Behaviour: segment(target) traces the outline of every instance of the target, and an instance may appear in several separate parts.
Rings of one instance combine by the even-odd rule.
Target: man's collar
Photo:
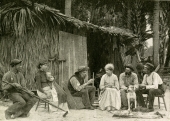
[[[43,70],[39,69],[40,72],[46,72]]]
[[[154,72],[150,72],[152,73],[147,74],[145,75],[149,76]]]

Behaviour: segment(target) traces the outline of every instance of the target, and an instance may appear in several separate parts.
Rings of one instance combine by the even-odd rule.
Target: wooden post
[[[156,67],[159,63],[159,49],[160,45],[159,36],[159,1],[154,1],[154,10],[153,14],[154,18],[153,23],[153,56],[154,64]]]
[[[72,0],[65,0],[65,15],[70,16],[71,16],[71,4]]]
[[[64,64],[63,63],[67,60],[63,59],[60,59],[57,61],[61,62],[61,69],[62,73],[61,71],[62,77],[61,75],[61,80],[59,80],[59,84],[62,88],[63,87],[64,81]]]

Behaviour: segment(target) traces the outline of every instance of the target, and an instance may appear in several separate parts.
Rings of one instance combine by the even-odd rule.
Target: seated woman
[[[37,84],[37,93],[39,97],[50,101],[50,102],[63,109],[68,110],[67,100],[67,96],[66,94],[58,84],[54,81],[54,77],[50,74],[52,73],[46,70],[48,70],[47,62],[43,61],[39,63],[38,66],[39,71],[37,72],[35,76],[35,80]],[[52,107],[53,106],[50,106],[50,110],[53,111],[57,111],[57,109]]]
[[[103,75],[101,79],[100,85],[101,93],[99,99],[99,106],[101,110],[109,110],[107,111],[115,110],[115,109],[119,110],[121,106],[121,101],[120,97],[119,84],[117,76],[114,74],[113,73],[114,68],[113,64],[107,64],[105,67],[106,74]]]

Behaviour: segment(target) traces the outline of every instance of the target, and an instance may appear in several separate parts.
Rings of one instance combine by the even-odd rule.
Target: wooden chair
[[[161,95],[155,96],[158,97],[158,102],[159,108],[160,110],[160,106],[161,102],[160,104],[160,98],[164,99],[163,100],[163,102],[166,112],[167,110],[165,99],[164,97],[166,96],[163,94]]]
[[[44,105],[45,110],[47,106],[48,110],[49,113],[49,104],[40,100],[39,98],[35,109],[35,111],[36,111],[40,105]],[[35,91],[32,91],[37,97],[38,95],[37,91],[33,90]]]
[[[49,113],[49,104],[45,102],[43,102],[39,99],[37,103],[37,105],[35,109],[35,112],[37,110],[40,105],[44,105],[45,106],[45,110],[47,106],[48,110]]]
[[[162,95],[158,95],[154,97],[158,97],[158,105],[160,110],[160,104],[163,104],[160,102],[160,98],[162,98],[163,99],[163,103],[166,111],[167,111],[166,103],[165,100],[164,96],[165,98],[165,96],[163,93]],[[148,94],[145,98],[145,103],[148,108],[149,99],[148,101]]]

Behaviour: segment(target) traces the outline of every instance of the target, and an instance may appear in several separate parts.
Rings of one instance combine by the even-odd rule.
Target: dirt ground
[[[155,110],[154,112],[146,113],[140,113],[142,112],[134,113],[132,111],[132,114],[136,115],[140,114],[140,117],[138,118],[123,118],[111,117],[117,112],[115,111],[112,112],[102,111],[98,109],[92,110],[84,110],[86,109],[78,110],[70,110],[69,114],[64,118],[61,116],[65,113],[60,111],[53,113],[51,111],[51,113],[47,111],[48,110],[43,107],[39,107],[37,111],[35,111],[35,105],[30,112],[30,116],[26,118],[22,118],[12,119],[12,121],[109,121],[114,120],[125,121],[154,121],[160,120],[165,121],[170,121],[170,90],[167,90],[165,96],[165,100],[167,105],[168,111],[165,111],[164,105],[162,103],[161,105],[161,109],[158,108],[158,100],[156,97],[154,105]],[[7,109],[8,105],[12,105],[8,102],[4,102],[0,101],[0,121],[6,121],[4,114],[4,111]],[[164,118],[158,117],[153,113],[157,112],[158,111],[162,114],[164,114]],[[156,118],[151,118],[152,115],[156,116]],[[160,101],[162,102],[162,98]],[[141,116],[142,114],[142,118]]]

